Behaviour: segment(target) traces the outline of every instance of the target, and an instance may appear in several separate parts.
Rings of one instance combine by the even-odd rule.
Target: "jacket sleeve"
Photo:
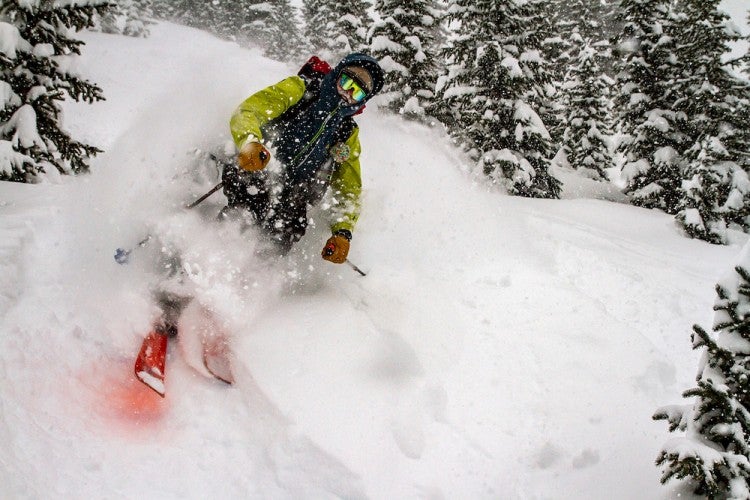
[[[303,97],[305,90],[305,82],[298,76],[292,76],[278,83],[268,87],[252,95],[240,104],[233,114],[230,120],[230,129],[234,142],[239,149],[245,141],[251,135],[262,141],[261,127],[271,120],[280,116]]]
[[[360,200],[362,187],[360,161],[361,148],[359,140],[359,129],[356,125],[346,144],[350,150],[349,158],[340,165],[331,178],[331,184],[333,196],[331,230],[335,232],[342,229],[352,232],[360,214]]]

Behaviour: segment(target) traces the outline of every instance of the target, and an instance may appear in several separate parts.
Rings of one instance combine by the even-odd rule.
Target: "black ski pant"
[[[274,187],[267,171],[249,172],[240,172],[235,164],[226,164],[223,169],[222,175],[223,189],[228,201],[228,204],[219,216],[224,216],[232,209],[242,209],[250,213],[258,227],[265,233],[283,255],[289,252],[293,245],[305,234],[308,222],[307,215],[307,203],[293,193],[302,191],[293,189],[283,183],[280,187],[280,192],[272,201],[271,191]]]

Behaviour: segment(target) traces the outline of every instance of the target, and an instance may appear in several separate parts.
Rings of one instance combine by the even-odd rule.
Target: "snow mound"
[[[88,33],[79,71],[102,86],[108,101],[94,105],[66,104],[66,124],[74,135],[107,151],[94,161],[92,175],[37,186],[0,185],[0,487],[2,497],[297,498],[623,498],[659,497],[661,490],[653,460],[667,432],[649,416],[691,384],[697,361],[689,343],[690,325],[710,319],[714,283],[739,247],[718,247],[680,237],[670,216],[604,200],[621,200],[584,180],[570,180],[563,201],[505,197],[465,172],[464,158],[442,133],[380,113],[375,102],[359,119],[363,146],[364,212],[352,243],[351,261],[368,272],[367,278],[320,260],[319,252],[328,235],[321,216],[288,258],[267,261],[257,256],[258,236],[236,224],[215,222],[225,198],[218,193],[191,212],[182,208],[217,183],[217,171],[204,154],[226,144],[229,114],[247,96],[297,70],[198,31],[159,23],[147,40]],[[166,286],[191,293],[219,319],[228,332],[236,383],[229,388],[190,367],[173,340],[166,370],[166,399],[161,399],[133,379],[133,360],[157,312],[151,291]],[[156,235],[122,267],[113,262],[115,248],[132,248],[148,234]],[[165,263],[183,269],[182,280],[165,280]]]

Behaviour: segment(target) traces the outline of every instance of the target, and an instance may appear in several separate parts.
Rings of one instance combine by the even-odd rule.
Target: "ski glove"
[[[266,167],[271,157],[270,153],[266,147],[255,138],[251,137],[244,143],[240,149],[238,157],[238,163],[241,168],[246,171],[259,171]]]
[[[333,234],[328,240],[322,252],[322,258],[328,261],[338,264],[346,262],[350,246],[351,233],[346,230],[340,230]]]

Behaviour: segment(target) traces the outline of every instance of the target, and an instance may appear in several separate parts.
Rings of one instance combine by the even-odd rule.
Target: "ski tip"
[[[230,386],[234,384],[234,382],[235,381],[226,379],[218,375],[214,374],[212,374],[216,379]]]
[[[163,398],[165,397],[165,386],[163,378],[159,378],[158,374],[153,374],[148,371],[143,370],[141,371],[136,371],[135,373],[137,378],[143,383]]]
[[[205,369],[216,379],[228,385],[233,385],[234,381],[234,377],[232,376],[230,364],[226,358],[220,357],[209,356],[204,353],[203,361]]]

